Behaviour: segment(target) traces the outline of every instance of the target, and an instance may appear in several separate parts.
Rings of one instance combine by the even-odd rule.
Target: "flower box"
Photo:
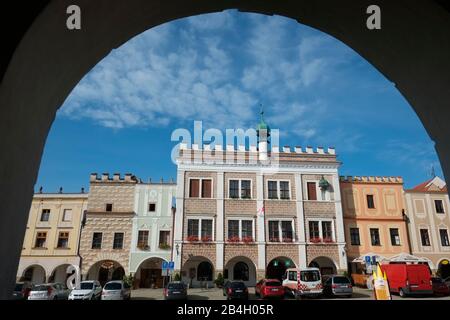
[[[323,241],[325,243],[333,243],[334,242],[332,238],[324,238]]]
[[[318,237],[313,237],[315,238],[310,238],[310,242],[313,243],[318,243],[322,242],[322,239]]]
[[[198,242],[199,240],[198,236],[188,236],[186,240],[190,242]]]
[[[240,238],[236,236],[232,236],[234,237],[229,237],[227,240],[227,242],[233,243],[237,243],[240,242]]]
[[[204,242],[210,242],[212,241],[212,237],[210,236],[205,236],[201,238],[201,241]]]
[[[254,242],[253,237],[243,237],[242,241],[247,244],[249,243],[253,243]]]

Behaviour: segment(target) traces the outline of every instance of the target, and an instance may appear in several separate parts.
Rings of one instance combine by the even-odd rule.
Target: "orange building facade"
[[[377,255],[380,261],[402,254],[410,254],[410,242],[404,213],[403,182],[402,177],[340,177],[340,185],[342,200],[346,245],[349,267],[349,273],[363,273],[364,266],[361,262],[361,257],[365,255]]]

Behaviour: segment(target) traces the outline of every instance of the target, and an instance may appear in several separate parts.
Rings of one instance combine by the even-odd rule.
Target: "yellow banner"
[[[382,271],[381,266],[377,263],[376,267],[374,269],[373,267],[374,295],[376,300],[391,300],[391,294],[390,294],[388,281],[386,275],[386,273]]]

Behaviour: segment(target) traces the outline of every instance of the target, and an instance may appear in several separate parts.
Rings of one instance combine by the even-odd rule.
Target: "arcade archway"
[[[162,288],[165,280],[167,284],[168,277],[163,277],[162,272],[162,264],[165,260],[161,258],[157,257],[152,257],[143,261],[139,266],[135,274],[135,281],[134,286],[140,288]]]
[[[214,273],[214,266],[210,260],[204,257],[200,256],[194,256],[196,257],[191,257],[183,264],[181,272],[182,274],[182,281],[186,283],[191,287],[203,287],[207,286],[209,287],[213,287]]]
[[[109,260],[104,260],[98,262],[91,266],[86,276],[86,280],[98,280],[102,286],[109,281],[116,280],[123,280],[125,273],[123,266],[119,263],[115,261]]]
[[[25,269],[21,278],[20,281],[26,281],[30,282],[34,284],[41,284],[46,282],[46,273],[44,267],[43,267],[39,265],[31,265]]]
[[[285,257],[278,257],[273,259],[272,259],[267,266],[266,271],[266,278],[271,279],[277,279],[282,280],[283,276],[285,273],[286,269],[291,268],[295,268],[296,266],[294,262],[289,258]]]
[[[224,278],[228,280],[237,280],[242,281],[248,286],[255,286],[257,281],[256,276],[256,267],[253,261],[248,258],[244,256],[238,256],[229,260],[226,264],[224,272]]]
[[[322,256],[314,259],[309,263],[309,267],[315,267],[319,269],[322,275],[329,275],[336,274],[337,270],[336,265],[331,258],[330,258]]]

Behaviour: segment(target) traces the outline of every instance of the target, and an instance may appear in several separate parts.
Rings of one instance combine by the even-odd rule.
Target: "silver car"
[[[27,300],[67,300],[70,291],[64,284],[60,283],[50,283],[48,284],[43,284],[34,286],[29,295]]]
[[[83,281],[80,283],[80,287],[72,290],[70,294],[68,299],[71,300],[100,300],[102,292],[102,288],[99,281],[95,280],[91,280],[89,281]]]
[[[324,295],[331,296],[342,296],[351,297],[353,293],[353,290],[351,282],[346,276],[338,275],[331,275],[333,276],[326,277],[323,284],[323,291]]]
[[[131,297],[131,289],[129,285],[127,285],[124,281],[120,281],[118,280],[116,281],[111,281],[105,284],[105,285],[102,292],[101,300],[129,300]]]

